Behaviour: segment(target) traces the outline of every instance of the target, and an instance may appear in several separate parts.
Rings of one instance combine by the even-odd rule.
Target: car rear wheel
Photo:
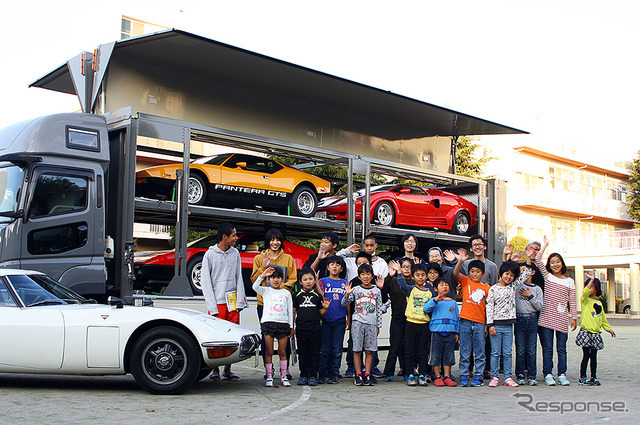
[[[207,195],[207,191],[206,186],[202,178],[196,174],[190,174],[188,181],[188,203],[194,205],[202,205],[205,200]]]
[[[206,378],[212,372],[213,368],[201,368],[196,379],[196,381],[200,381]]]
[[[462,235],[466,234],[470,228],[470,221],[469,216],[465,211],[461,211],[456,214],[452,228],[452,232],[455,234]]]
[[[388,202],[381,202],[376,206],[375,211],[374,218],[379,224],[383,225],[392,226],[395,222],[395,212],[394,208],[392,204]]]
[[[630,314],[630,306],[625,306],[623,310],[623,313],[626,314]]]
[[[201,360],[198,345],[185,331],[171,326],[160,326],[149,330],[140,336],[133,346],[130,359],[131,372],[138,384],[144,389],[154,394],[180,394],[189,388],[195,381],[201,369]]]
[[[313,190],[306,186],[300,186],[293,191],[290,206],[291,204],[291,211],[294,215],[302,217],[311,217],[315,215],[318,203],[317,197]]]
[[[192,291],[194,295],[202,295],[201,276],[202,263],[203,257],[199,255],[190,259],[187,265],[187,275]]]

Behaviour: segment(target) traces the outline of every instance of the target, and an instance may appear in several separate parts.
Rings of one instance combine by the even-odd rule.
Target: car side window
[[[65,214],[85,210],[87,207],[87,198],[88,178],[62,175],[57,175],[53,173],[44,173],[38,176],[29,210],[29,218],[36,218],[53,215]]]
[[[17,307],[17,306],[13,298],[9,292],[4,281],[0,279],[0,307]]]
[[[256,157],[248,155],[233,155],[235,156],[224,164],[225,167],[234,168],[238,168],[237,164],[240,162],[246,163],[246,167],[244,167],[244,170],[253,172],[268,173],[267,162],[270,161],[266,158]]]

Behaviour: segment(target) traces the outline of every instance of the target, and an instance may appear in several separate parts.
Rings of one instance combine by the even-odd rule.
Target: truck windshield
[[[0,165],[0,214],[5,213],[14,213],[18,210],[20,191],[24,177],[24,170],[18,166],[12,165]],[[0,223],[12,221],[14,218],[0,216]]]

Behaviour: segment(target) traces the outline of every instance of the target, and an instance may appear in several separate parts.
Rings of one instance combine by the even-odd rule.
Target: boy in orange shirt
[[[460,386],[471,386],[476,387],[483,386],[483,372],[485,368],[485,338],[487,333],[485,303],[491,285],[481,282],[484,272],[484,262],[477,260],[470,261],[468,268],[468,277],[461,273],[461,264],[470,257],[465,249],[459,249],[459,259],[454,270],[454,274],[462,289],[463,297],[461,310],[459,315],[460,375]],[[475,359],[475,376],[471,384],[469,380],[469,373],[470,359],[473,352]]]

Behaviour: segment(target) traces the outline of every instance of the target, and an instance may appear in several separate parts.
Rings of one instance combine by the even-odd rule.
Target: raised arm
[[[464,276],[461,272],[461,268],[464,261],[466,261],[469,257],[467,252],[466,249],[461,248],[458,250],[459,258],[458,256],[458,261],[455,266],[453,272],[458,282],[462,282]]]

